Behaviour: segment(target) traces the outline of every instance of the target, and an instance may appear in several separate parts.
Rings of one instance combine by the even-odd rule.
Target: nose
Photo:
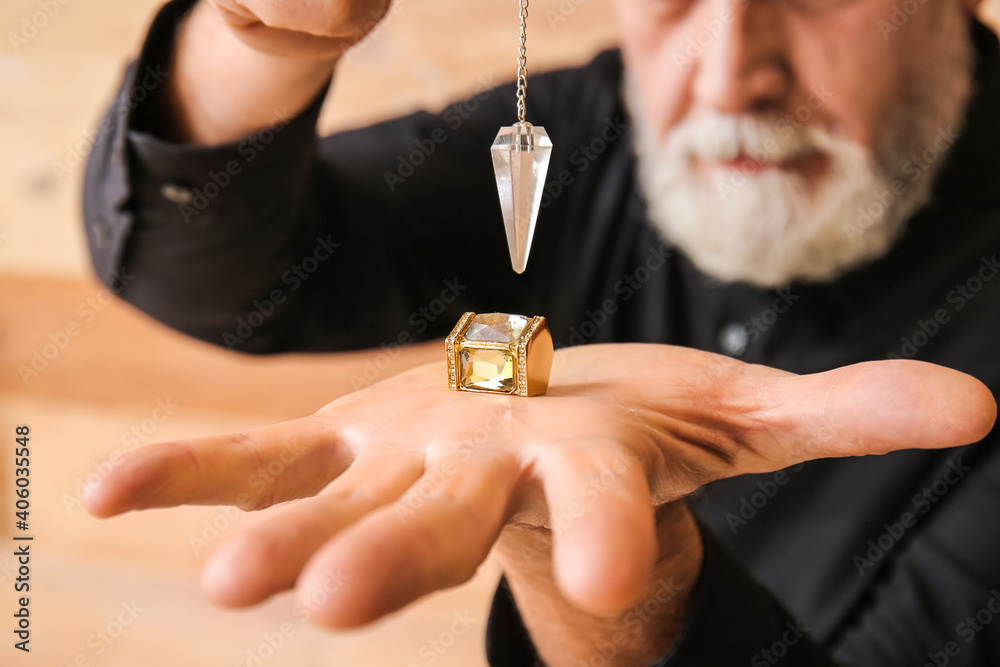
[[[773,0],[716,0],[704,3],[710,14],[701,22],[704,28],[716,33],[697,59],[694,86],[695,101],[700,106],[723,113],[736,114],[780,109],[786,102],[793,87],[794,75],[787,52],[788,44],[778,3]]]

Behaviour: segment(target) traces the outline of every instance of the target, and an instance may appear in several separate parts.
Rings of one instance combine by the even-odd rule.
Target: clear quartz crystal
[[[518,273],[522,273],[525,269],[541,200],[551,153],[552,145],[543,127],[534,127],[528,122],[519,122],[512,126],[501,128],[491,148],[498,190],[513,268]]]
[[[484,341],[512,343],[517,342],[528,323],[528,319],[519,315],[510,315],[503,313],[482,313],[475,316],[465,332],[465,339],[469,341]]]

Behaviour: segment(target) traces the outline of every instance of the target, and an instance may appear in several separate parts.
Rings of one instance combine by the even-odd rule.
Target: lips
[[[695,159],[695,164],[710,171],[719,169],[736,171],[745,175],[750,175],[773,169],[778,169],[788,172],[795,172],[805,174],[820,175],[826,168],[826,156],[821,152],[814,150],[805,150],[777,159],[771,159],[767,157],[756,158],[744,153],[740,153],[733,157],[709,159],[703,158]]]
[[[782,163],[771,160],[761,160],[745,154],[740,154],[733,158],[719,161],[717,166],[727,169],[731,169],[746,172],[755,172],[763,169],[780,168]]]

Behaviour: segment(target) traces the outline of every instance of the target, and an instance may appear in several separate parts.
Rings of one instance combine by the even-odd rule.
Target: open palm
[[[225,543],[207,563],[202,581],[210,597],[227,605],[247,605],[294,586],[304,599],[336,578],[338,591],[314,606],[316,620],[336,628],[368,623],[430,592],[459,584],[472,576],[505,526],[514,523],[553,529],[553,570],[566,597],[592,609],[618,609],[644,590],[657,552],[654,508],[683,497],[709,481],[740,474],[773,471],[816,458],[880,454],[899,449],[948,447],[974,442],[987,435],[997,410],[989,389],[968,375],[922,362],[871,362],[804,377],[708,353],[663,345],[619,344],[585,346],[556,351],[548,394],[535,398],[448,391],[444,363],[422,366],[332,402],[311,416],[244,433],[152,445],[130,452],[113,473],[86,496],[87,509],[102,518],[135,509],[192,504],[230,504],[253,510],[300,498]]]

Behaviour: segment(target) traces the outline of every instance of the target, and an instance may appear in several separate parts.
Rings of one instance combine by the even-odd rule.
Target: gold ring
[[[544,394],[547,390],[553,355],[553,342],[544,317],[527,317],[502,313],[479,314],[466,312],[446,339],[446,350],[450,389],[454,391],[473,391],[530,396]]]

